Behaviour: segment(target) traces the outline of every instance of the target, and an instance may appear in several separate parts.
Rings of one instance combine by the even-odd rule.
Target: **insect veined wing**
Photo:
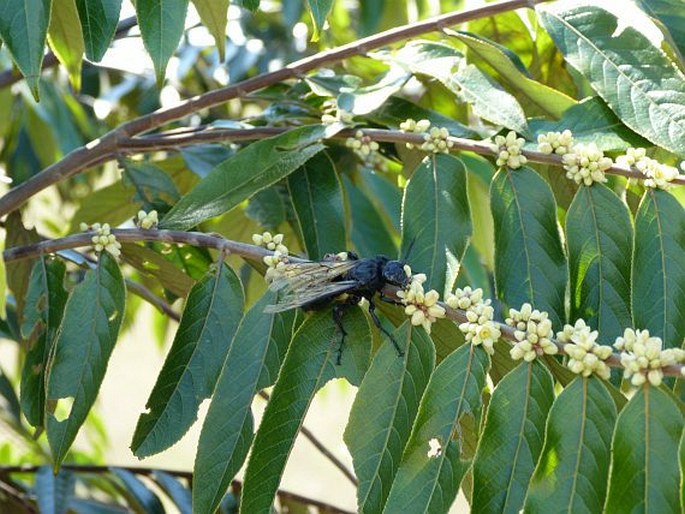
[[[281,276],[271,284],[270,289],[278,292],[279,299],[277,304],[267,306],[264,312],[280,312],[292,309],[314,301],[335,296],[355,287],[358,284],[354,281],[332,281],[354,267],[357,261],[325,262],[315,262],[293,263],[286,265]]]

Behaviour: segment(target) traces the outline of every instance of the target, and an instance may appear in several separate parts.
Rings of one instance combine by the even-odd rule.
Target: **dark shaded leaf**
[[[121,0],[108,0],[104,2],[100,0],[76,0],[76,3],[81,23],[86,54],[89,60],[98,62],[102,59],[114,36],[118,24],[121,7]]]

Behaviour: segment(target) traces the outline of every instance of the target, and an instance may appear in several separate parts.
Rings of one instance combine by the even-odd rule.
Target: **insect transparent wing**
[[[320,299],[332,297],[342,293],[354,287],[357,283],[353,281],[341,281],[333,282],[334,279],[342,275],[354,267],[356,261],[345,261],[341,262],[309,262],[288,264],[283,271],[283,275],[271,284],[270,289],[279,293],[278,304],[267,306],[264,312],[280,312],[292,309]]]

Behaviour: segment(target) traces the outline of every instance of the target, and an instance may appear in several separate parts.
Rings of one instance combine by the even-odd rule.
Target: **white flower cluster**
[[[272,235],[269,231],[262,234],[253,234],[252,239],[255,245],[261,246],[269,250],[274,251],[272,255],[263,256],[263,262],[268,266],[264,277],[267,283],[272,283],[275,279],[284,275],[286,271],[289,262],[288,257],[289,251],[287,247],[282,244],[283,238],[283,234]]]
[[[137,214],[136,223],[137,226],[143,229],[147,229],[156,228],[158,223],[158,214],[156,210],[153,210],[148,213],[141,209]]]
[[[605,345],[601,345],[596,342],[598,331],[592,331],[583,319],[578,319],[574,325],[565,325],[563,331],[557,333],[557,339],[564,344],[564,351],[570,358],[566,366],[575,373],[587,377],[594,374],[606,380],[610,378],[610,369],[605,361],[612,353],[612,347]]]
[[[558,155],[565,155],[570,151],[573,145],[573,137],[570,130],[567,129],[562,132],[548,132],[545,134],[538,135],[538,150],[543,153],[548,154],[556,153]]]
[[[121,255],[121,245],[117,240],[115,235],[110,233],[110,226],[107,222],[103,224],[97,223],[90,225],[81,222],[80,227],[81,231],[94,231],[96,234],[91,239],[95,252],[102,252],[103,250],[109,252],[112,256],[117,257]]]
[[[465,334],[466,341],[475,346],[481,345],[488,354],[494,355],[494,343],[501,337],[501,332],[497,323],[493,321],[494,317],[494,309],[491,305],[491,299],[483,300],[483,291],[480,287],[474,290],[467,286],[463,289],[457,288],[454,294],[450,294],[445,301],[451,308],[464,310],[467,318],[466,322],[459,324],[460,331]]]
[[[404,265],[405,273],[410,277],[411,281],[405,290],[399,291],[397,295],[405,306],[405,314],[411,317],[411,323],[415,326],[422,326],[430,334],[432,324],[439,318],[445,318],[445,310],[442,306],[438,304],[439,294],[436,290],[424,291],[423,284],[427,279],[425,274],[420,274],[412,275],[411,269],[408,265]]]
[[[624,368],[624,378],[629,379],[634,386],[644,385],[647,381],[654,386],[659,386],[663,378],[663,366],[685,363],[685,350],[678,348],[673,348],[662,350],[662,340],[657,337],[650,337],[648,330],[634,330],[626,327],[623,337],[617,338],[614,347],[621,352],[621,363]]]
[[[594,182],[606,182],[607,180],[604,172],[613,165],[613,161],[609,158],[604,156],[603,152],[599,149],[595,143],[584,144],[580,143],[573,146],[570,152],[562,156],[563,167],[566,171],[566,177],[572,180],[578,184],[582,183],[587,186],[591,186]]]
[[[511,169],[517,169],[527,163],[527,158],[521,154],[521,149],[525,143],[525,139],[521,138],[517,138],[517,134],[512,130],[505,136],[499,135],[495,136],[495,144],[494,151],[498,152],[496,164],[501,167],[506,166]]]
[[[527,363],[544,354],[553,355],[558,353],[558,348],[552,340],[552,324],[548,317],[548,313],[532,308],[531,304],[524,302],[520,311],[510,309],[506,324],[516,329],[514,335],[516,342],[510,352],[511,358],[515,360],[524,359]]]
[[[419,147],[420,150],[433,153],[449,153],[449,150],[454,147],[454,142],[449,139],[449,132],[447,128],[443,127],[431,127],[431,121],[424,119],[417,121],[410,118],[400,124],[400,130],[404,132],[423,134],[424,142]],[[413,148],[416,146],[407,142],[407,148]]]
[[[624,165],[634,167],[640,171],[645,176],[644,185],[651,188],[658,188],[666,190],[670,188],[674,179],[678,177],[678,169],[672,166],[663,164],[656,160],[646,156],[646,150],[643,148],[631,148],[627,149],[626,154],[617,158],[617,162]]]
[[[324,113],[321,117],[321,122],[325,125],[330,125],[339,122],[347,124],[352,123],[354,116],[354,114],[341,108],[339,108],[335,99],[324,103]]]
[[[368,135],[364,135],[363,130],[357,130],[354,137],[347,138],[345,145],[354,150],[364,159],[368,158],[373,152],[377,152],[379,149],[379,144],[371,139]]]

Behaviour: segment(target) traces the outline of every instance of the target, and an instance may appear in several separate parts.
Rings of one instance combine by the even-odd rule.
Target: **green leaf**
[[[646,191],[640,203],[635,220],[635,235],[632,276],[632,305],[634,324],[636,328],[649,330],[651,335],[662,338],[665,348],[680,347],[685,337],[685,274],[685,210],[672,195],[664,191],[651,189]]]
[[[495,279],[498,298],[511,307],[518,309],[523,303],[528,302],[538,309],[547,311],[554,327],[562,328],[565,317],[564,300],[567,277],[566,262],[560,239],[556,216],[556,204],[548,184],[529,168],[522,168],[514,171],[502,169],[496,174],[491,186],[491,205],[495,229]]]
[[[39,81],[52,4],[52,0],[4,0],[0,5],[0,37],[5,44],[17,66],[26,80],[36,101],[39,101]]]
[[[122,259],[127,263],[146,275],[154,277],[159,280],[160,284],[178,297],[185,297],[195,282],[192,278],[188,276],[185,272],[152,248],[136,244],[124,243],[122,246]]]
[[[50,411],[47,416],[47,434],[56,469],[61,464],[95,400],[106,370],[107,364],[117,338],[124,311],[125,297],[125,286],[116,260],[104,251],[100,256],[97,268],[86,272],[84,280],[75,288],[68,299],[47,369],[46,387],[47,401]]]
[[[315,393],[329,381],[337,376],[353,375],[355,381],[360,380],[368,363],[371,340],[371,333],[365,317],[358,307],[347,311],[342,321],[347,334],[341,365],[335,365],[340,335],[329,310],[316,312],[303,323],[292,341],[254,442],[245,475],[239,512],[247,513],[267,512],[272,504],[286,461],[310,403]]]
[[[195,512],[214,512],[222,500],[231,481],[243,464],[253,438],[253,416],[251,410],[252,400],[258,389],[258,383],[273,343],[273,336],[283,318],[291,313],[275,315],[263,312],[266,306],[276,302],[274,292],[268,292],[250,309],[242,320],[228,350],[200,436],[194,469],[193,506]]]
[[[31,259],[24,259],[6,263],[6,274],[7,284],[14,296],[16,303],[16,315],[19,320],[23,319],[25,298],[33,263]],[[17,210],[9,214],[5,222],[6,235],[5,246],[7,248],[19,247],[38,242],[41,238],[38,235],[35,229],[28,230],[23,225],[21,213]]]
[[[551,409],[546,429],[545,446],[532,479],[526,500],[524,512],[584,512],[589,513],[602,512],[608,481],[610,456],[610,443],[617,414],[615,405],[603,382],[597,378],[582,378],[578,377],[561,392]]]
[[[450,30],[446,33],[455,37],[465,44],[468,48],[472,52],[498,72],[509,84],[513,88],[542,112],[555,118],[560,118],[563,112],[577,103],[577,102],[568,96],[546,85],[531,79],[524,74],[501,46],[487,39],[471,33]]]
[[[405,349],[403,358],[399,359],[393,345],[387,341],[379,350],[357,393],[344,435],[345,442],[352,456],[355,470],[359,483],[357,491],[358,507],[360,512],[381,512],[394,478],[418,408],[420,400],[435,365],[435,350],[431,341],[423,329],[415,328],[406,320],[401,327],[395,331],[394,336],[401,348]]]
[[[414,172],[405,189],[402,210],[402,245],[400,254],[408,260],[415,272],[428,274],[426,289],[435,289],[441,294],[452,289],[462,259],[472,232],[467,190],[466,170],[461,160],[449,155],[442,154],[426,157]]]
[[[60,470],[56,476],[49,466],[41,466],[36,473],[35,491],[37,498],[37,503],[40,510],[41,514],[65,514],[69,511],[70,501],[74,493],[76,479],[72,472],[65,470]]]
[[[682,9],[682,2],[679,0],[638,0],[637,5],[644,11],[663,23],[672,37],[674,42],[681,54],[685,54],[685,14]]]
[[[100,0],[76,0],[76,4],[80,18],[86,54],[89,60],[98,62],[102,59],[112,40],[116,31],[121,9],[121,0],[108,0],[104,2]]]
[[[321,31],[322,31],[327,18],[332,8],[333,0],[307,0],[314,25],[314,31],[312,35],[312,41],[318,41]]]
[[[148,411],[140,416],[133,438],[131,448],[134,454],[140,458],[160,452],[169,447],[181,438],[196,420],[200,403],[212,394],[232,338],[236,331],[243,313],[244,297],[239,279],[228,266],[221,264],[220,269],[213,270],[194,286],[190,292],[174,341],[146,405]]]
[[[214,38],[220,61],[225,61],[226,33],[226,29],[228,17],[228,12],[229,0],[192,0],[202,21]]]
[[[435,370],[423,395],[416,420],[385,507],[384,512],[447,512],[457,493],[461,482],[471,463],[461,458],[462,448],[460,418],[471,417],[477,427],[479,423],[482,406],[481,393],[485,385],[489,359],[485,352],[470,345],[463,345],[443,361]]]
[[[78,232],[81,221],[90,225],[96,222],[105,223],[115,226],[133,218],[139,210],[140,205],[133,201],[134,190],[121,181],[117,181],[113,184],[94,191],[82,200],[71,220],[70,229]]]
[[[336,253],[346,248],[345,218],[342,187],[333,162],[327,154],[321,153],[303,165],[301,169],[288,176],[288,187],[308,257],[313,260],[320,260],[327,253]]]
[[[453,119],[431,110],[425,108],[399,97],[390,97],[379,109],[369,114],[369,118],[375,122],[386,125],[392,128],[398,129],[401,123],[410,118],[417,120],[424,119],[428,119],[433,126],[443,127],[447,128],[451,135],[458,137],[471,138],[477,138],[477,133],[466,126]]]
[[[625,126],[616,116],[600,97],[594,96],[585,99],[565,111],[560,121],[551,121],[539,119],[530,120],[529,125],[533,133],[533,139],[537,140],[538,135],[552,131],[561,132],[567,129],[572,130],[574,143],[595,143],[602,151],[619,151],[624,152],[629,147],[643,147],[650,146],[649,142]],[[555,172],[560,173],[558,167]]]
[[[191,491],[181,483],[176,477],[169,473],[157,469],[152,476],[156,482],[160,487],[173,501],[178,510],[182,514],[192,514],[191,501]]]
[[[550,373],[540,362],[521,363],[504,377],[497,385],[490,401],[484,429],[474,461],[474,476],[473,495],[471,503],[472,511],[478,513],[518,513],[523,505],[529,481],[542,448],[545,434],[544,427],[548,412],[554,401],[554,382]]]
[[[397,66],[392,66],[389,70],[381,75],[373,79],[371,85],[352,89],[348,87],[341,88],[341,92],[337,98],[337,105],[341,108],[356,115],[366,115],[382,107],[388,98],[399,91],[409,79],[412,75],[401,67]]]
[[[648,385],[639,389],[619,415],[613,437],[611,451],[612,456],[610,481],[607,502],[605,508],[605,512],[634,512],[655,513],[680,512],[680,476],[677,455],[684,422],[682,412],[669,394],[659,389]]]
[[[388,229],[378,211],[369,198],[362,190],[355,186],[347,175],[343,175],[343,181],[348,198],[351,221],[351,239],[355,247],[362,255],[371,256],[382,254],[387,255],[394,255],[396,251],[396,246]]]
[[[472,105],[474,113],[482,118],[515,131],[520,134],[529,134],[524,112],[517,100],[476,67],[472,65],[464,63],[464,56],[453,47],[445,44],[423,41],[409,43],[394,56],[399,62],[405,64],[414,74],[425,74],[438,80],[461,100]]]
[[[124,173],[124,182],[128,185],[132,185],[135,190],[134,201],[142,203],[143,209],[149,212],[154,209],[161,213],[168,211],[171,205],[175,204],[179,198],[179,194],[175,184],[169,175],[158,167],[150,163],[143,162],[123,161]]]
[[[572,322],[581,318],[591,327],[599,331],[599,341],[611,345],[632,323],[630,304],[630,262],[627,256],[631,254],[633,229],[628,208],[615,193],[601,183],[588,187],[580,187],[567,213],[566,222],[566,233],[569,257],[571,311],[570,318]]]
[[[55,55],[59,61],[67,70],[72,87],[78,94],[81,86],[81,71],[83,55],[85,49],[81,26],[75,0],[60,0],[58,8],[53,9],[48,32],[48,41]]]
[[[57,259],[44,257],[37,260],[32,270],[27,291],[25,315],[21,328],[22,335],[27,343],[27,351],[21,378],[20,394],[23,413],[30,424],[35,427],[43,426],[45,407],[45,375],[47,363],[64,310],[67,299],[67,293],[63,285],[66,268],[65,264]]]
[[[339,124],[326,126],[316,125],[299,127],[284,134],[256,142],[249,145],[216,167],[192,190],[180,200],[162,221],[161,225],[165,228],[183,230],[190,228],[201,222],[226,212],[254,194],[287,176],[306,162],[325,147],[318,141],[333,135],[343,127]]]
[[[127,469],[112,467],[110,469],[112,474],[116,476],[120,479],[127,491],[133,499],[136,507],[138,507],[137,511],[144,512],[147,514],[164,514],[164,508],[158,496],[142,481],[133,473]]]
[[[136,0],[136,12],[143,42],[153,62],[158,88],[163,84],[168,61],[175,51],[182,36],[188,5],[188,0]]]
[[[4,259],[5,239],[4,231],[0,236],[0,319],[6,319],[7,317],[6,307],[8,294],[8,285],[5,261]]]
[[[685,154],[685,75],[661,48],[658,42],[651,40],[648,33],[655,28],[653,22],[637,9],[630,9],[630,16],[617,17],[610,12],[594,5],[584,5],[569,7],[564,2],[540,11],[540,20],[570,64],[588,79],[593,89],[599,94],[626,125],[652,142],[681,155]]]

